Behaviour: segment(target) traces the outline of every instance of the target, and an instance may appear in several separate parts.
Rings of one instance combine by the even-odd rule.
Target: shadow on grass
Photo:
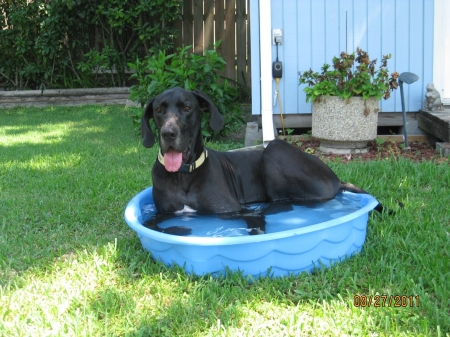
[[[156,156],[153,150],[145,152],[126,109],[119,107],[85,106],[38,109],[26,109],[26,114],[20,109],[0,110],[0,176],[2,181],[0,211],[0,266],[14,272],[4,272],[9,275],[19,273],[31,267],[40,268],[52,263],[54,259],[75,250],[101,245],[118,237],[126,237],[133,235],[123,220],[123,212],[128,201],[139,191],[151,185],[150,171]]]

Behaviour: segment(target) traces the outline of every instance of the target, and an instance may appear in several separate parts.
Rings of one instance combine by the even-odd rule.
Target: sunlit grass
[[[155,160],[157,148],[145,149],[135,131],[128,110],[118,107],[89,107],[0,110],[0,336],[400,336],[450,336],[450,222],[449,204],[450,172],[448,164],[420,163],[391,159],[375,162],[329,163],[342,179],[363,187],[396,212],[394,216],[372,214],[370,218],[366,242],[361,253],[330,268],[312,273],[278,279],[262,278],[249,283],[243,275],[233,272],[222,279],[188,276],[178,267],[169,268],[152,260],[123,219],[124,207],[134,195],[151,184],[151,168]],[[420,306],[392,307],[355,307],[354,296],[373,296],[382,294],[416,296],[420,297]],[[229,148],[230,144],[210,144],[217,149]],[[400,210],[397,201],[401,201],[406,207]]]

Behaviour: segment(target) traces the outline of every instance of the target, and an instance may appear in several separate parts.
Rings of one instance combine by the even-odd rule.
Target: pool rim
[[[179,236],[163,233],[147,228],[140,223],[138,218],[141,213],[142,204],[153,203],[152,190],[152,185],[135,195],[128,203],[125,210],[124,215],[125,220],[129,227],[135,231],[138,235],[153,239],[161,242],[180,245],[210,246],[233,245],[237,245],[277,240],[298,235],[306,234],[334,227],[353,220],[371,211],[378,205],[378,201],[370,194],[359,194],[363,206],[357,210],[344,216],[312,225],[304,227],[277,232],[258,235],[239,236],[231,237],[208,237],[186,236]],[[348,194],[355,194],[347,191],[339,193]],[[143,201],[145,196],[145,203]]]

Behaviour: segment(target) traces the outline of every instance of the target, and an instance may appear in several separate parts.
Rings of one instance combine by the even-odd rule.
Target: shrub
[[[130,77],[137,80],[138,84],[132,86],[130,98],[144,106],[149,100],[166,90],[177,86],[189,90],[200,90],[208,94],[225,118],[225,127],[219,132],[212,130],[209,126],[209,116],[205,114],[202,118],[202,128],[203,136],[208,138],[226,135],[234,131],[246,121],[241,117],[243,113],[238,104],[238,91],[234,85],[230,85],[228,79],[220,77],[219,73],[224,69],[225,62],[215,49],[205,51],[204,55],[196,55],[187,51],[193,47],[190,46],[178,49],[177,53],[167,55],[162,51],[142,61],[138,60],[133,64],[128,65],[136,72]],[[140,123],[140,114],[136,118],[136,123]],[[215,48],[219,47],[217,42]]]
[[[390,91],[397,89],[398,85],[397,80],[398,76],[398,72],[393,72],[390,78],[387,63],[391,55],[383,56],[380,67],[377,70],[375,67],[377,60],[370,60],[368,53],[358,47],[356,53],[349,54],[342,52],[339,58],[335,56],[332,61],[334,70],[331,70],[329,64],[324,64],[320,73],[310,70],[299,74],[299,84],[305,84],[309,85],[303,89],[306,94],[306,100],[312,102],[318,97],[323,96],[337,96],[346,99],[353,96],[362,96],[364,100],[370,97],[382,98],[386,99],[390,97]],[[354,67],[355,60],[358,65]]]
[[[31,89],[107,86],[122,86],[126,79],[126,64],[138,58],[142,58],[160,50],[173,50],[173,38],[177,33],[172,23],[180,16],[181,0],[98,0],[94,1],[86,0],[17,0],[15,1],[0,1],[0,83],[5,82],[7,88],[16,90]]]

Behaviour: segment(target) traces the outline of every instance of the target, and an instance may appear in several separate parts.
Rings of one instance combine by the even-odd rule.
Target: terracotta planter
[[[360,97],[352,97],[346,100],[335,96],[328,97],[324,96],[312,103],[312,136],[320,140],[320,150],[327,153],[345,154],[352,153],[363,153],[367,152],[367,146],[368,142],[376,139],[377,135],[377,127],[379,107],[379,101],[375,98],[371,98],[364,100]]]

